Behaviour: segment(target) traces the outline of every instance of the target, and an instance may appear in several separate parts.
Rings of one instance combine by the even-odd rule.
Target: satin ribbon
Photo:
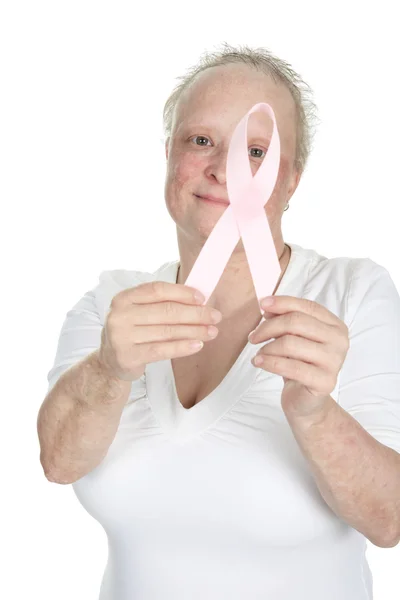
[[[236,126],[231,139],[227,156],[226,177],[228,198],[230,203],[216,224],[202,248],[184,284],[197,289],[205,296],[205,304],[213,292],[235,247],[241,237],[248,262],[256,294],[259,302],[263,297],[272,295],[281,273],[281,268],[264,207],[272,194],[278,175],[280,160],[280,141],[273,109],[266,103],[258,103],[252,107]],[[273,129],[270,144],[267,153],[254,177],[249,164],[247,126],[250,115],[258,110],[267,113],[273,121]]]

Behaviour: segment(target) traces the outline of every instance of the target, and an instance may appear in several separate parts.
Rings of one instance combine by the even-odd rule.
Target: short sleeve
[[[378,441],[400,453],[400,296],[390,275],[386,269],[368,258],[356,259],[349,288],[346,323],[349,330],[350,347],[340,373],[338,397],[338,403],[361,424],[364,429]]]
[[[99,277],[100,281],[97,287],[85,293],[71,309],[67,313],[63,323],[59,334],[57,348],[53,366],[47,376],[49,393],[62,374],[69,368],[100,347],[101,341],[101,333],[104,322],[104,312],[99,304],[104,286],[104,274],[107,272],[102,272]]]

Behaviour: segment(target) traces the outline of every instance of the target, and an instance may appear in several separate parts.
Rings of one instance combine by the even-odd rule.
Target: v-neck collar
[[[260,374],[262,370],[251,365],[251,359],[265,343],[255,344],[247,342],[234,364],[217,387],[198,403],[188,409],[183,406],[178,397],[171,359],[149,363],[145,367],[145,376],[148,400],[155,416],[166,435],[174,439],[182,439],[200,432],[212,424],[226,413],[242,396],[252,385]],[[297,254],[297,245],[290,243],[291,253],[288,265],[274,295],[282,295],[287,294],[292,280]],[[156,279],[175,284],[179,261],[174,261],[162,266],[155,274]],[[260,316],[260,322],[264,318]]]

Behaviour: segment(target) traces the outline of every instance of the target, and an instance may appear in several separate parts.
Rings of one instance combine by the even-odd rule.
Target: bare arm
[[[325,408],[318,417],[298,417],[285,410],[286,416],[302,452],[309,463],[318,488],[322,496],[334,513],[368,538],[374,545],[384,548],[393,547],[399,543],[400,535],[400,454],[376,440],[346,411],[330,396]]]
[[[221,313],[202,303],[204,298],[195,296],[195,290],[185,285],[157,281],[143,284],[123,290],[113,297],[106,321],[101,331],[100,347],[65,371],[47,395],[38,414],[37,426],[41,450],[40,460],[47,479],[60,483],[73,483],[95,468],[104,458],[117,432],[123,409],[128,399],[133,382],[142,376],[148,363],[193,354],[201,349],[191,345],[195,341],[209,341],[219,330],[210,335],[208,327],[222,318]],[[82,323],[69,327],[75,332],[70,346],[79,350],[89,344],[80,338]],[[96,327],[101,325],[95,315]]]
[[[41,451],[40,460],[47,479],[53,482],[68,484],[78,480],[96,467],[104,458],[116,434],[124,405],[128,399],[132,381],[126,381],[112,377],[99,360],[99,352],[96,350],[66,371],[59,379],[46,397],[39,411],[37,422],[37,427]]]

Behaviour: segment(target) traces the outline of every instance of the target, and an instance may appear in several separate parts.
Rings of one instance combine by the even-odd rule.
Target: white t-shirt
[[[149,364],[142,378],[132,383],[131,393],[122,414],[118,430],[105,458],[95,469],[71,485],[82,505],[105,529],[109,545],[109,557],[101,585],[99,600],[339,600],[368,600],[372,598],[372,577],[366,558],[366,537],[336,516],[322,498],[280,405],[283,378],[252,366],[251,359],[262,346],[248,343],[225,378],[211,394],[188,410],[178,401],[170,359]],[[400,453],[400,296],[387,270],[368,258],[327,258],[290,242],[291,259],[276,293],[310,299],[322,304],[348,325],[351,344],[332,396],[347,411],[376,439]],[[152,273],[122,270],[102,271],[97,287],[86,293],[68,313],[61,330],[54,366],[48,374],[49,390],[65,370],[100,346],[101,332],[113,296],[123,289],[154,280],[175,282],[179,261],[172,261]]]

